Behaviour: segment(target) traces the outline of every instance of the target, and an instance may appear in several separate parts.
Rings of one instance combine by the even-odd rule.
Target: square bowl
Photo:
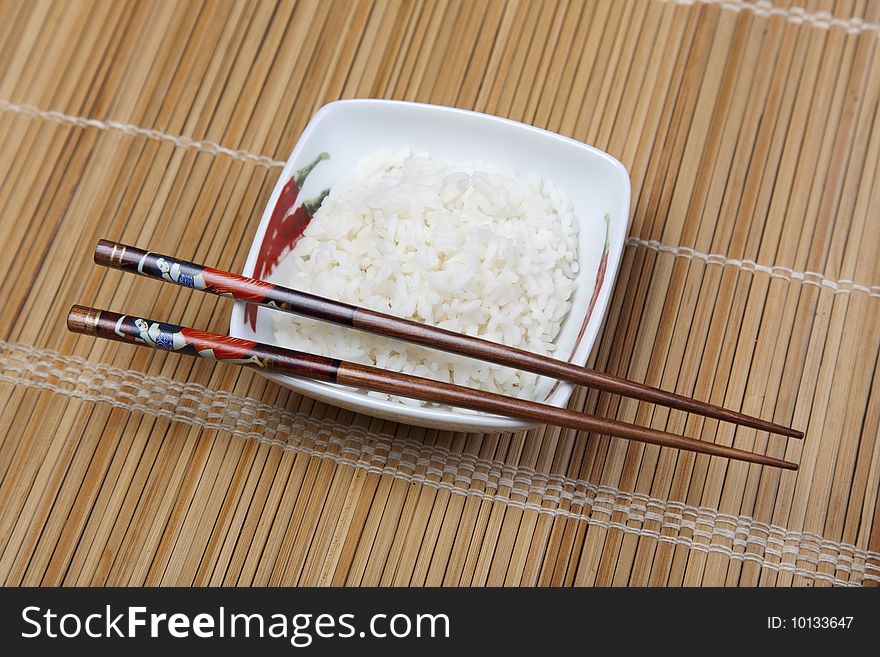
[[[630,197],[630,179],[622,164],[606,153],[566,137],[506,119],[455,108],[386,100],[359,99],[332,102],[319,110],[306,127],[278,179],[251,246],[243,275],[270,280],[280,258],[298,237],[296,212],[302,213],[306,200],[315,198],[353,168],[362,159],[384,148],[403,148],[458,160],[478,160],[524,174],[535,173],[549,180],[570,197],[579,224],[578,273],[571,308],[556,339],[556,355],[578,365],[585,365],[604,316],[621,258],[627,227]],[[450,408],[408,406],[392,400],[377,399],[348,387],[273,373],[265,373],[272,380],[312,398],[347,409],[390,420],[439,429],[473,432],[516,431],[535,425],[505,417]],[[236,302],[230,322],[230,335],[268,343],[275,343],[271,313],[279,311]],[[555,385],[544,402],[561,408],[567,404],[574,386],[565,382]],[[330,158],[319,160],[299,187],[295,184],[296,174],[323,154],[328,153]],[[286,228],[278,228],[287,217]]]

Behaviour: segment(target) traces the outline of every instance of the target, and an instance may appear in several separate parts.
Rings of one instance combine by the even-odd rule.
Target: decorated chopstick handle
[[[356,307],[345,303],[328,299],[259,280],[207,267],[183,260],[100,239],[95,250],[94,259],[97,264],[114,268],[209,293],[305,315],[326,321],[352,326]]]
[[[68,314],[67,325],[71,331],[212,360],[277,371],[286,374],[329,382],[336,382],[340,364],[340,360],[305,353],[232,337],[207,332],[139,317],[79,306],[73,306]]]

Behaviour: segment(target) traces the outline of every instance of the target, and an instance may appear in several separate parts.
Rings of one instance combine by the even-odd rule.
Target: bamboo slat
[[[6,293],[0,332],[0,583],[17,584],[278,585],[870,585],[880,580],[880,4],[855,0],[667,0],[348,0],[295,2],[42,0],[0,3],[0,246],[0,281]],[[123,310],[225,333],[228,304],[93,266],[90,253],[101,236],[239,271],[282,164],[312,113],[330,100],[355,97],[382,97],[445,104],[497,114],[559,132],[609,151],[626,165],[634,182],[630,237],[592,367],[807,430],[804,443],[583,389],[575,392],[570,408],[800,462],[797,474],[546,426],[516,435],[475,435],[420,429],[357,415],[300,397],[246,370],[173,357],[68,334],[63,323],[71,303]]]

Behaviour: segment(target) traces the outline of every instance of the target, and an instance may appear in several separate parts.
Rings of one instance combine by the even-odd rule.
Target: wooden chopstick
[[[387,393],[430,402],[445,404],[629,439],[642,442],[787,469],[797,470],[796,464],[779,459],[648,428],[537,403],[382,369],[189,328],[82,306],[72,306],[66,323],[71,331],[193,356],[232,363],[297,376]]]
[[[110,241],[100,240],[95,249],[94,260],[98,264],[195,289],[318,319],[498,364],[512,367],[586,386],[798,439],[803,439],[803,432],[765,420],[569,363],[489,341],[385,314],[266,282]]]

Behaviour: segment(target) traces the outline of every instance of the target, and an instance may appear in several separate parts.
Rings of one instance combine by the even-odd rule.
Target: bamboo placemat
[[[0,0],[0,270],[4,300],[0,324],[0,583],[21,584],[863,585],[880,583],[880,257],[880,3],[867,0],[787,2],[519,1],[156,2]],[[795,474],[550,428],[514,435],[474,435],[429,431],[355,415],[294,395],[253,373],[69,335],[62,321],[71,302],[155,316],[224,333],[230,304],[93,266],[90,251],[102,236],[239,271],[281,165],[311,114],[325,102],[346,97],[389,97],[460,106],[531,123],[595,145],[620,158],[632,175],[634,199],[629,241],[608,318],[591,362],[603,370],[807,429],[804,444],[581,390],[571,407],[792,459],[802,464]]]

